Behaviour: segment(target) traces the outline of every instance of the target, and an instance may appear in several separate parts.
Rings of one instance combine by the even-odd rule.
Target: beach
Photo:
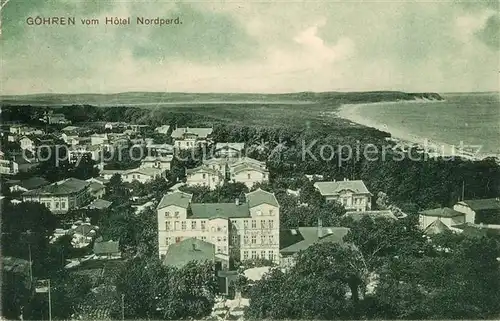
[[[367,111],[367,107],[372,107],[383,108],[387,107],[393,109],[398,107],[404,107],[405,105],[436,104],[443,106],[446,100],[440,101],[433,101],[416,100],[412,101],[380,102],[375,103],[353,104],[346,104],[341,106],[336,114],[339,117],[361,125],[374,128],[389,133],[393,141],[403,147],[403,148],[416,145],[429,154],[433,156],[459,156],[471,159],[480,159],[486,155],[474,152],[470,145],[458,144],[453,144],[436,138],[436,136],[431,137],[413,132],[403,125],[395,126],[393,119],[381,119],[381,117],[375,118],[372,113],[371,118]],[[401,108],[401,114],[404,114],[404,108]]]

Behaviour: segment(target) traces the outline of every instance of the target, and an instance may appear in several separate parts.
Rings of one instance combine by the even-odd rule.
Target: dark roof
[[[258,189],[252,192],[245,194],[246,200],[250,208],[263,204],[267,204],[279,207],[278,201],[273,193],[270,193],[259,188]]]
[[[106,200],[100,199],[99,199],[92,201],[92,202],[83,208],[88,209],[104,209],[109,208],[112,204],[112,202]]]
[[[441,221],[442,220],[437,219],[428,226],[426,228],[424,232],[430,235],[437,234],[450,230],[450,228]]]
[[[38,188],[49,184],[49,182],[43,178],[41,177],[32,177],[25,180],[23,180],[16,184],[28,190],[30,190]]]
[[[105,188],[104,184],[98,183],[94,181],[91,181],[89,186],[91,191],[97,191],[101,190]]]
[[[442,207],[444,208],[439,208],[431,209],[419,212],[419,214],[424,216],[439,217],[445,217],[449,218],[453,217],[464,216],[465,214],[454,210],[450,208],[446,207]]]
[[[353,220],[358,221],[365,217],[368,217],[373,219],[383,217],[381,218],[386,218],[390,219],[397,220],[397,217],[389,210],[376,210],[372,211],[349,211],[345,213],[345,216],[348,217],[352,218]]]
[[[487,199],[483,199],[465,200],[458,203],[463,203],[465,204],[473,210],[475,211],[486,210],[500,210],[500,200],[497,198],[491,198]]]
[[[322,227],[322,237],[318,238],[318,227],[298,227],[300,228],[280,231],[280,253],[290,255],[306,249],[313,245],[313,244],[329,242],[338,243],[343,243],[343,239],[349,231],[349,228],[343,227]]]
[[[233,174],[234,173],[236,173],[248,170],[261,172],[262,173],[267,173],[268,171],[264,168],[254,163],[246,162],[242,163],[239,163],[236,165],[232,167]]]
[[[190,134],[195,135],[201,138],[205,138],[210,135],[213,131],[213,128],[176,128],[171,134],[172,139],[173,138],[180,138],[184,136],[186,134]]]
[[[189,238],[177,243],[173,244],[169,246],[163,264],[180,268],[192,261],[200,262],[200,263],[208,261],[211,262],[215,259],[215,245],[204,241],[193,238]]]
[[[102,238],[99,238],[95,241],[93,249],[95,255],[107,255],[116,254],[120,253],[119,244],[119,242],[110,240],[108,241],[102,241]]]
[[[362,180],[347,180],[343,181],[318,182],[317,181],[314,185],[320,192],[323,196],[328,195],[335,195],[339,194],[342,190],[350,190],[358,194],[370,194],[370,193]]]
[[[23,195],[65,195],[80,192],[84,190],[90,183],[85,181],[74,178],[69,178],[64,180],[47,185],[40,188],[23,193]]]
[[[161,200],[158,206],[157,205],[157,209],[160,209],[167,206],[173,205],[178,206],[184,208],[188,208],[189,204],[191,201],[192,195],[181,191],[174,191],[176,192],[169,193],[164,195]]]
[[[238,205],[235,203],[191,203],[191,214],[189,218],[231,218],[250,217],[249,206],[245,203]]]

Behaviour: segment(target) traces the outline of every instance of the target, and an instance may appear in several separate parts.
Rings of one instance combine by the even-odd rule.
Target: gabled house
[[[174,142],[174,147],[180,149],[191,149],[208,144],[212,141],[210,137],[213,131],[213,128],[191,128],[187,127],[185,128],[177,128],[172,132],[171,136]]]
[[[93,252],[97,259],[117,259],[121,258],[121,252],[119,246],[119,241],[111,241],[113,240],[103,241],[103,237],[99,237],[94,241]]]
[[[30,190],[32,190],[45,186],[49,184],[49,182],[42,177],[36,177],[36,176],[24,180],[18,181],[12,184],[8,189],[12,192],[26,192]]]
[[[47,122],[50,124],[67,124],[71,123],[70,121],[66,119],[64,114],[60,114],[56,113],[47,116]]]
[[[164,195],[157,208],[159,253],[160,258],[166,254],[169,247],[188,238],[194,238],[214,244],[216,257],[222,260],[228,260],[230,256],[242,260],[262,258],[279,263],[279,205],[274,194],[258,189],[245,195],[245,201],[238,199],[231,203],[191,203],[192,195],[181,191],[177,191]]]
[[[297,253],[307,249],[314,244],[330,242],[332,243],[343,244],[343,239],[349,233],[349,228],[343,227],[323,227],[320,220],[317,227],[300,227],[293,229],[284,230],[280,231],[280,253],[281,259],[280,261],[283,267],[290,267],[294,265]]]
[[[106,190],[106,186],[105,185],[102,181],[92,178],[87,180],[85,181],[89,182],[89,192],[92,197],[97,199],[101,199],[105,194]]]
[[[168,125],[161,125],[163,126],[156,127],[154,131],[160,134],[168,134],[169,130],[170,130],[170,126]]]
[[[466,222],[465,214],[457,211],[453,209],[446,207],[441,207],[443,208],[438,208],[426,210],[419,212],[419,224],[421,229],[425,231],[432,224],[436,221],[440,221],[449,228],[453,230],[453,226],[462,224]]]
[[[205,165],[203,165],[196,168],[186,170],[186,184],[189,186],[205,186],[212,190],[213,190],[219,186],[223,185],[224,181],[224,176],[220,172],[209,167]]]
[[[243,143],[217,143],[215,147],[215,155],[218,157],[242,157],[244,152],[245,144]]]
[[[347,211],[366,211],[371,210],[371,199],[372,195],[368,190],[362,180],[351,180],[345,179],[342,181],[316,182],[314,186],[327,201],[336,201],[343,205]]]
[[[77,209],[82,207],[90,201],[89,187],[90,183],[85,181],[74,178],[69,178],[32,190],[28,191],[22,194],[22,198],[23,202],[38,202],[43,204],[55,214],[63,214],[72,209]]]
[[[153,180],[157,178],[165,178],[165,169],[146,167],[140,167],[138,168],[129,170],[125,172],[122,176],[122,181],[131,183],[136,180],[142,183],[146,183]]]
[[[250,189],[257,183],[263,183],[269,181],[269,173],[265,166],[259,165],[253,162],[238,162],[229,166],[230,175],[231,182],[238,182],[243,183]]]
[[[500,225],[500,198],[490,198],[488,199],[484,199],[464,200],[459,202],[453,206],[454,210],[459,212],[464,213],[466,222],[480,224],[478,223],[491,224],[495,224]]]
[[[146,168],[154,168],[161,169],[166,171],[171,169],[171,163],[173,159],[173,155],[168,155],[166,156],[160,157],[148,156],[141,160],[141,167]]]

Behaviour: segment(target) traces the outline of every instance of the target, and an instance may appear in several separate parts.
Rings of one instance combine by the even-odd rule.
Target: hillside
[[[0,96],[1,105],[17,105],[50,106],[73,105],[85,104],[97,106],[141,106],[145,107],[152,106],[156,107],[165,105],[180,104],[212,104],[236,103],[257,104],[261,103],[270,104],[290,104],[323,103],[335,104],[350,103],[362,103],[388,101],[423,99],[444,100],[438,93],[409,93],[394,91],[375,91],[371,92],[324,92],[320,93],[306,92],[279,94],[264,94],[242,93],[233,94],[223,93],[169,93],[147,92],[131,92],[112,94],[40,94],[12,96]]]

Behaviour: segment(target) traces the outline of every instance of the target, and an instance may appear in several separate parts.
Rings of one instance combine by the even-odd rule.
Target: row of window
[[[262,235],[260,237],[260,243],[258,244],[275,244],[275,240],[274,235],[268,235],[270,236]],[[245,235],[243,239],[243,243],[246,245],[251,244],[257,244],[257,235],[253,235],[250,237],[247,235]]]
[[[257,258],[273,260],[275,259],[275,255],[274,251],[271,250],[267,251],[263,250],[258,253],[258,251],[245,251],[247,250],[243,251],[243,260],[254,259],[259,259]],[[250,253],[250,257],[249,255]],[[267,257],[266,255],[267,253]]]
[[[272,229],[274,228],[274,220],[265,220],[260,220],[260,224],[258,228],[263,229],[267,228]],[[257,220],[251,220],[251,228],[253,229],[257,229]],[[249,220],[244,220],[244,229],[248,229],[249,227]]]
[[[174,243],[179,243],[182,239],[181,235],[177,237],[166,237],[166,245],[169,245]],[[220,237],[215,237],[213,236],[209,238],[208,241],[212,243],[221,242],[227,242],[227,238],[226,236]],[[194,236],[193,238],[202,240],[203,241],[207,241],[207,237],[205,236]]]
[[[54,209],[66,209],[66,202],[55,202],[54,205]],[[46,209],[52,209],[52,202],[40,202],[48,208]]]
[[[165,229],[168,231],[172,230],[174,231],[183,230],[181,231],[186,231],[188,226],[187,221],[175,221],[173,227],[172,226],[172,222],[166,220],[165,225]],[[225,226],[216,226],[218,227],[213,226],[211,229],[212,232],[227,232],[227,227]],[[197,230],[198,228],[198,221],[194,220],[192,220],[190,226],[191,226],[191,230]],[[203,231],[207,230],[206,225],[206,221],[200,221],[200,229]]]

